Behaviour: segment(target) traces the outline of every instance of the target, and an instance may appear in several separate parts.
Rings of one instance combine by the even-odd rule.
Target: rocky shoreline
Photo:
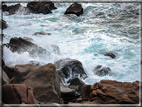
[[[141,87],[141,81],[136,81],[132,83],[128,82],[120,82],[113,80],[102,80],[92,85],[85,84],[82,80],[88,77],[80,61],[75,59],[65,58],[67,59],[61,59],[57,61],[53,64],[51,63],[39,65],[41,64],[38,62],[31,61],[27,64],[23,65],[17,65],[13,66],[5,65],[4,61],[1,57],[2,63],[1,67],[3,76],[1,76],[2,82],[2,102],[2,106],[11,106],[7,104],[17,104],[20,106],[26,104],[34,104],[39,107],[43,104],[52,104],[52,106],[60,107],[65,106],[62,104],[68,104],[67,106],[75,105],[80,106],[92,104],[139,104],[139,101],[141,101],[139,94]],[[7,47],[13,52],[21,53],[24,52],[28,52],[32,56],[39,56],[43,54],[50,55],[50,51],[39,46],[33,43],[29,39],[23,38],[15,38],[10,39],[9,43],[3,45],[2,47]],[[52,13],[52,9],[57,9],[52,2],[43,3],[41,2],[30,2],[25,8],[28,12],[24,14],[27,14],[31,12],[37,14],[41,13],[46,14]],[[74,2],[66,11],[64,14],[75,14],[79,16],[83,14],[83,9],[81,5],[76,2]],[[108,67],[104,67],[101,65],[99,65],[94,68],[94,74],[101,76],[109,75],[111,73],[111,69]],[[3,11],[7,11],[10,15],[15,14],[16,10],[17,12],[21,7],[20,3],[15,5],[9,6],[3,5],[2,8]],[[57,45],[52,45],[52,51],[60,55],[60,49]],[[6,22],[2,19],[2,29],[6,29],[8,26]],[[109,56],[114,59],[116,56],[112,53],[106,53],[105,56]],[[44,35],[49,35],[44,32],[38,32],[33,35],[38,35],[38,33],[42,33]]]

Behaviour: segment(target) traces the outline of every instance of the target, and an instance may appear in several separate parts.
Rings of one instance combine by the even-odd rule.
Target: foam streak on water
[[[9,27],[2,32],[7,36],[3,39],[3,43],[8,43],[12,37],[29,37],[33,39],[33,43],[37,44],[37,45],[49,50],[51,54],[49,56],[45,55],[38,57],[31,57],[27,52],[20,54],[16,53],[12,53],[8,48],[4,48],[4,59],[6,64],[11,65],[21,64],[25,64],[32,60],[41,62],[41,64],[52,63],[60,59],[65,58],[71,58],[76,59],[82,62],[84,68],[89,77],[84,81],[85,83],[92,84],[102,79],[110,79],[120,81],[127,81],[131,82],[139,79],[140,59],[140,31],[139,33],[140,23],[139,14],[140,4],[130,3],[80,3],[84,9],[84,13],[82,16],[78,17],[74,15],[65,16],[64,13],[67,8],[72,4],[70,3],[55,3],[55,5],[58,9],[51,11],[54,13],[45,15],[41,14],[33,14],[23,15],[20,11],[13,15],[7,15],[7,13],[3,13],[3,19],[8,23]],[[92,71],[96,65],[100,65],[110,67],[112,71],[111,75],[101,77],[94,75]],[[57,45],[60,49],[60,54],[58,54],[51,49],[51,45]],[[114,59],[103,55],[108,52],[114,53],[117,57]],[[40,32],[41,31],[46,32],[52,35],[32,35],[36,32]],[[21,4],[24,6],[27,4]]]

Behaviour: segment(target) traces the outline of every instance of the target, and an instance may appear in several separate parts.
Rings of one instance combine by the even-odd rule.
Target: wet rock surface
[[[103,56],[109,56],[114,59],[116,56],[112,53],[107,53]]]
[[[66,59],[62,59],[56,62],[55,63],[56,69],[59,75],[60,79],[60,80],[62,83],[66,83],[65,79],[71,79],[77,76],[78,77],[79,76],[84,79],[85,79],[87,75],[84,70],[81,62],[77,60],[68,58]]]
[[[4,4],[3,6],[2,4],[2,9],[4,13],[6,10],[9,14],[10,15],[15,14],[18,10],[21,6],[22,7],[20,4],[16,4],[11,6],[8,6]]]
[[[38,14],[40,13],[47,14],[52,13],[51,10],[56,9],[57,9],[54,5],[54,3],[52,2],[30,2],[27,4],[27,8],[31,11],[30,12]]]
[[[83,13],[83,9],[80,3],[79,5],[77,2],[75,2],[68,8],[67,9],[64,14],[66,15],[69,14],[74,14],[78,16],[82,15]]]
[[[11,48],[9,49],[13,52],[19,52],[17,53],[25,52],[29,52],[30,55],[34,56],[41,55],[46,53],[50,53],[45,50],[47,49],[42,49],[44,48],[40,47],[33,43],[23,38],[19,37],[20,38],[15,37],[13,38],[11,38],[9,43],[3,45],[5,46],[9,48]]]
[[[0,23],[3,25],[1,26],[0,27],[2,30],[7,28],[8,26],[8,25],[5,20],[0,20]],[[2,33],[1,36],[4,36]]]
[[[94,75],[103,76],[109,75],[111,73],[111,69],[109,67],[105,67],[101,65],[98,65],[94,68],[93,73],[94,71]]]

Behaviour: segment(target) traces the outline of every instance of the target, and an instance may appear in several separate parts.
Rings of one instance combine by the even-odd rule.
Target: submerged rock
[[[21,84],[5,84],[7,85],[3,85],[2,88],[2,102],[5,104],[22,104],[20,103],[24,104],[22,103],[27,104],[35,104],[33,92],[31,87],[29,86],[28,86]]]
[[[116,56],[112,53],[107,53],[103,56],[109,56],[114,59]]]
[[[104,67],[101,65],[97,65],[93,71],[95,75],[102,76],[109,75],[111,73],[111,69],[108,67]]]
[[[18,10],[21,6],[22,7],[20,4],[16,4],[16,5],[9,6],[5,5],[2,5],[2,9],[4,13],[6,10],[9,14],[10,15],[15,14]]]
[[[60,81],[65,84],[66,83],[65,79],[72,79],[72,78],[80,76],[80,77],[84,79],[88,76],[87,75],[84,70],[81,62],[77,60],[68,58],[66,59],[60,59],[59,61],[55,62],[56,69],[60,77]]]
[[[79,5],[77,2],[75,2],[68,8],[67,9],[64,14],[77,14],[75,15],[80,16],[82,13],[83,15],[83,9],[80,3]]]
[[[32,35],[51,35],[51,33],[47,33],[42,31],[38,32],[36,32]]]
[[[0,22],[2,25],[1,27],[0,25],[1,29],[6,29],[8,27],[8,23],[7,25],[6,21],[2,20],[0,20]],[[4,36],[2,33],[1,36]]]
[[[40,66],[38,66],[30,64],[20,65],[16,65],[14,69],[15,73],[14,80],[13,79],[13,84],[24,84],[31,87],[33,90],[34,95],[37,101],[38,101],[45,104],[50,103],[63,103],[61,98],[60,86],[60,82],[59,77],[54,64],[49,63],[49,64],[44,65]]]
[[[35,56],[43,54],[47,54],[45,53],[50,54],[47,50],[46,52],[46,49],[44,49],[41,47],[40,47],[33,43],[27,40],[20,37],[19,38],[15,37],[13,38],[11,38],[9,43],[3,45],[5,46],[9,48],[11,48],[9,49],[13,52],[19,52],[17,53],[25,52],[29,52],[30,55]]]
[[[30,12],[38,14],[40,13],[47,14],[52,13],[51,10],[56,9],[57,9],[54,5],[54,3],[50,1],[46,2],[48,1],[44,2],[30,2],[27,4],[27,8],[31,11]]]
[[[92,104],[139,104],[139,90],[141,86],[139,81],[136,81],[132,83],[128,82],[119,82],[112,80],[101,80],[100,82],[94,83],[96,84],[89,86],[91,85],[84,85],[82,88],[82,93],[81,91],[82,99],[84,102],[81,103],[83,104],[87,104],[85,103]]]

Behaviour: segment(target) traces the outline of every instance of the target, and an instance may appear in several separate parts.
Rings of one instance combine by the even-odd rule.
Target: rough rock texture
[[[109,75],[111,73],[111,69],[108,67],[104,67],[101,65],[97,65],[94,69],[93,71],[95,75],[102,76]]]
[[[30,2],[27,4],[27,8],[31,11],[30,12],[38,14],[40,13],[47,14],[52,13],[51,10],[56,9],[57,9],[54,5],[54,3],[52,2]]]
[[[75,15],[80,16],[82,13],[83,15],[83,9],[80,3],[79,5],[77,2],[75,2],[68,8],[67,9],[64,14],[77,14]]]
[[[60,98],[61,94],[60,89],[60,81],[58,75],[58,73],[56,71],[55,65],[50,63],[45,65],[40,66],[32,65],[33,64],[20,65],[16,65],[14,69],[15,73],[14,80],[13,79],[13,84],[24,84],[28,86],[31,86],[33,90],[34,95],[37,101],[44,103],[62,103],[62,99]]]
[[[13,38],[11,38],[9,43],[3,45],[5,46],[9,48],[11,48],[9,49],[13,52],[19,52],[17,53],[25,52],[29,52],[30,54],[30,55],[34,56],[43,54],[48,53],[45,48],[44,50],[42,47],[40,47],[33,43],[27,40],[20,37],[19,38],[15,37]]]
[[[35,104],[34,99],[33,92],[30,86],[27,87],[26,85],[18,84],[5,84],[7,85],[3,85],[2,88],[2,102],[6,104],[19,104],[23,103],[28,104]]]
[[[9,14],[10,15],[17,13],[15,12],[19,10],[18,9],[22,6],[20,4],[16,4],[16,5],[9,6],[5,5],[2,5],[2,9],[4,13],[6,10]]]
[[[60,84],[61,94],[61,98],[63,98],[64,102],[64,104],[68,104],[68,102],[75,102],[76,100],[80,95],[80,94],[73,89],[72,89],[65,87],[61,82]]]
[[[55,63],[56,69],[60,77],[60,81],[65,84],[65,82],[66,84],[65,79],[71,79],[77,76],[78,78],[79,74],[81,78],[86,78],[87,75],[86,74],[84,70],[80,61],[73,59],[68,58],[66,59],[62,59],[56,62]]]
[[[103,56],[109,56],[114,59],[116,56],[112,53],[107,53]]]
[[[76,77],[72,79],[71,78],[69,88],[73,89],[78,92],[81,93],[81,89],[82,87],[85,83],[77,77]]]
[[[83,104],[87,103],[85,102],[92,104],[90,103],[99,104],[138,104],[139,102],[139,86],[141,87],[140,83],[138,82],[140,81],[132,82],[134,83],[126,82],[119,82],[111,80],[101,80],[101,81],[96,83],[90,87],[90,85],[84,85],[82,88],[82,93],[81,91],[82,96],[82,100],[85,101],[81,103]],[[90,89],[90,94],[89,92]]]
[[[4,65],[3,69],[9,78],[12,79],[14,76],[14,66],[12,66]]]
[[[0,26],[1,29],[6,29],[8,27],[8,23],[7,25],[6,21],[2,20],[0,20],[0,24],[1,22],[2,26]]]

